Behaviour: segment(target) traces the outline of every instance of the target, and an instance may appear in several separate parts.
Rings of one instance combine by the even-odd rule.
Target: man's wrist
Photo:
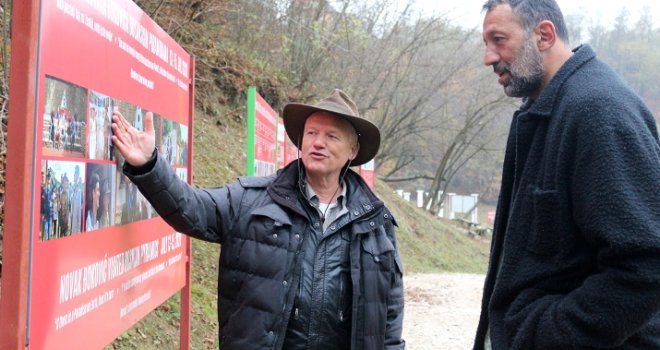
[[[124,162],[123,168],[123,172],[128,175],[136,176],[143,175],[153,170],[157,160],[158,151],[155,147],[150,158],[143,164],[138,166],[134,166],[128,163],[129,162]]]

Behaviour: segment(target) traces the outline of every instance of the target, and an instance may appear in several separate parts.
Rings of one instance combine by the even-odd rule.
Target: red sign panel
[[[375,179],[375,172],[374,161],[373,159],[368,162],[360,166],[359,173],[367,184],[372,190],[374,189]]]
[[[277,135],[278,147],[278,167],[282,168],[288,164],[292,161],[298,158],[298,150],[296,146],[291,142],[285,130],[282,119],[279,119],[278,124],[278,131]]]
[[[117,159],[111,140],[111,114],[118,110],[138,129],[144,129],[144,117],[147,111],[153,112],[159,150],[182,178],[189,179],[189,144],[192,119],[192,58],[130,0],[89,1],[85,0],[41,1],[38,50],[36,126],[33,156],[34,174],[32,206],[31,265],[29,280],[29,347],[35,349],[86,349],[103,347],[185,285],[188,240],[165,224],[130,182],[121,173],[122,159]],[[7,197],[8,202],[20,202],[27,199]],[[5,245],[5,250],[16,248]]]
[[[256,101],[255,105],[256,109],[255,122],[255,171],[254,175],[259,176],[269,175],[275,173],[277,163],[276,152],[276,136],[278,116],[266,101],[262,98],[260,94],[256,93]]]
[[[285,145],[284,162],[285,165],[290,163],[298,158],[298,149],[291,141],[287,135],[285,138],[286,147]]]

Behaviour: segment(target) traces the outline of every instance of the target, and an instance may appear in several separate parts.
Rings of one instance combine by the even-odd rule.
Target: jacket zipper
[[[303,267],[301,263],[301,271],[299,284],[298,293],[298,299],[300,300],[302,297],[302,290],[304,271],[304,265]],[[299,308],[297,305],[294,311],[294,316],[295,320],[298,320],[299,318]]]
[[[344,295],[344,290],[345,288],[343,279],[340,273],[340,281],[339,279],[340,287],[340,292],[339,297],[340,295],[339,308],[339,321],[342,322],[344,321],[344,317],[343,312],[345,296]]]

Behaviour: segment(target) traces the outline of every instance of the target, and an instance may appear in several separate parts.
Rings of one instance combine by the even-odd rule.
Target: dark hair
[[[532,33],[533,29],[543,20],[548,20],[552,22],[556,28],[557,34],[561,40],[568,44],[569,42],[569,36],[562,12],[555,0],[487,0],[481,9],[489,13],[496,5],[507,4],[511,7],[513,11],[518,17],[524,30],[528,33]]]
[[[93,207],[92,199],[94,190],[97,184],[99,184],[100,180],[100,179],[97,173],[94,173],[90,176],[89,183],[87,190],[86,207],[86,212],[88,211],[92,211]],[[93,218],[94,220],[97,218]]]

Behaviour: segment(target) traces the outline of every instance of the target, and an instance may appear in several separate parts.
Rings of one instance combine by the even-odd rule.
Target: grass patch
[[[453,225],[451,221],[436,217],[418,207],[413,203],[402,199],[388,186],[377,181],[376,188],[377,193],[393,213],[398,224],[397,235],[400,251],[406,272],[456,272],[485,273],[489,254],[490,241],[476,240],[468,237],[465,231]]]

